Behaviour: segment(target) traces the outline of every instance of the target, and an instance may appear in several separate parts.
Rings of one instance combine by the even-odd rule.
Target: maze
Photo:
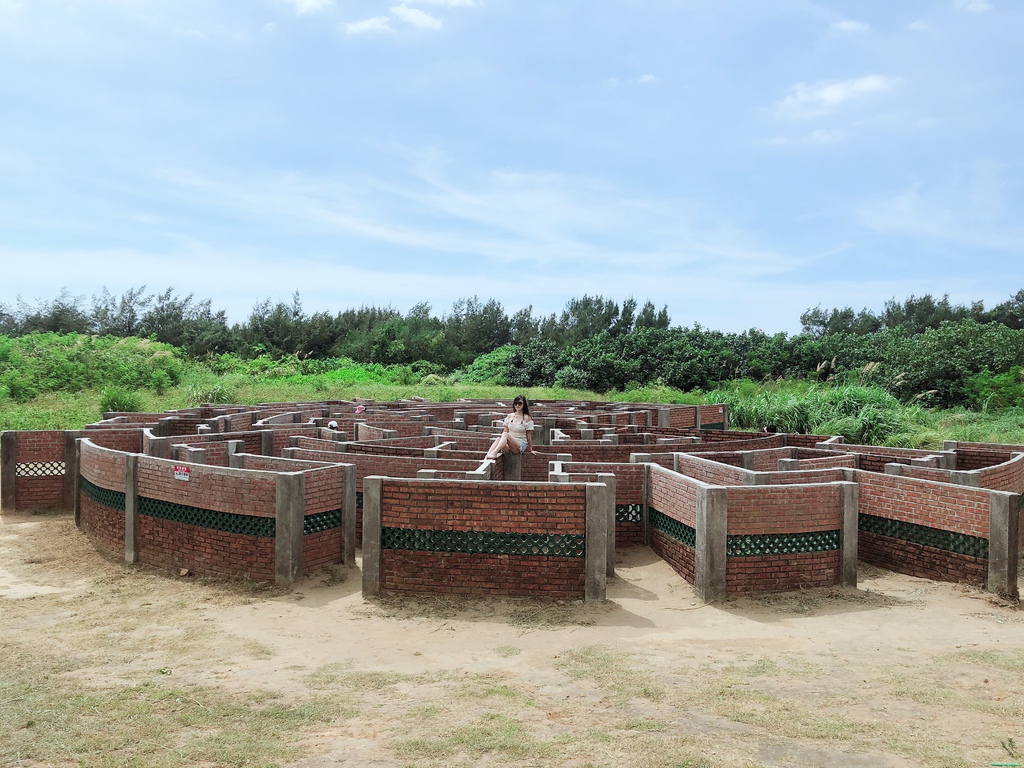
[[[351,401],[207,406],[155,414],[112,414],[80,431],[11,431],[0,434],[0,502],[6,513],[74,509],[76,523],[96,547],[122,555],[127,562],[198,574],[238,577],[290,585],[320,567],[337,564],[361,567],[363,593],[402,592],[603,600],[619,549],[648,546],[710,603],[736,595],[828,586],[855,587],[860,562],[935,580],[973,583],[999,594],[1016,597],[1024,474],[1024,446],[948,442],[936,452],[849,444],[830,436],[730,431],[727,407],[571,401],[533,403],[535,454],[483,458],[511,402],[468,400],[442,404],[413,398],[397,402]]]

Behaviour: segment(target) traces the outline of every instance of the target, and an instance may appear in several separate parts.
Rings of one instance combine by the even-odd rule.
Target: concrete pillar
[[[185,456],[185,461],[190,463],[201,464],[207,464],[207,450],[204,448],[186,447]]]
[[[503,476],[505,481],[521,481],[522,475],[522,454],[505,453],[502,457],[503,463]]]
[[[126,458],[125,491],[125,519],[124,558],[126,563],[133,564],[138,561],[138,455],[130,454]]]
[[[74,486],[73,493],[73,501],[74,519],[76,527],[81,528],[80,486],[81,448],[81,440],[75,440],[75,453],[74,464],[76,468],[73,477]]]
[[[209,434],[213,432],[213,428],[208,424],[201,424],[197,426],[197,434]]]
[[[987,591],[1011,598],[1018,598],[1018,588],[1019,538],[1022,495],[999,491],[992,491],[990,497],[990,519]]]
[[[266,456],[272,456],[274,453],[274,430],[261,430],[261,447],[260,454]]]
[[[604,601],[606,597],[607,573],[607,528],[608,516],[607,505],[611,504],[614,512],[614,498],[609,487],[602,483],[586,483],[585,542],[585,601]]]
[[[305,476],[300,473],[281,473],[276,476],[276,538],[275,545],[276,565],[275,572],[277,585],[288,586],[303,577],[303,544],[304,496]]]
[[[421,469],[417,470],[416,479],[436,479],[436,474],[438,470],[434,469]]]
[[[695,567],[695,588],[701,599],[707,603],[723,600],[727,594],[726,584],[727,552],[727,489],[714,487],[699,487],[697,493]]]
[[[5,431],[0,434],[0,510],[10,513],[14,513],[16,506],[16,477],[17,455],[17,433],[13,431]]]
[[[615,532],[616,522],[615,518],[616,476],[612,473],[599,473],[596,474],[598,482],[602,482],[610,488],[610,503],[608,507],[606,572],[607,578],[615,577],[615,553],[616,541]]]
[[[649,509],[652,465],[648,464],[644,466],[642,477],[642,522],[643,542],[644,546],[650,546]]]
[[[580,440],[594,440],[594,432],[592,429],[582,428],[580,430]]]
[[[700,429],[702,425],[701,416],[701,406],[694,406],[695,412],[694,426],[696,429]]]
[[[237,453],[244,453],[244,441],[240,440],[226,440],[227,452],[229,457]]]
[[[630,456],[630,463],[652,463],[652,454],[648,453],[631,453]]]
[[[669,408],[659,408],[657,412],[658,414],[658,421],[657,426],[660,428],[667,428],[671,426],[671,419],[670,415],[671,413]]]
[[[376,596],[380,591],[380,572],[382,517],[381,503],[382,499],[382,484],[385,477],[369,476],[363,480],[363,490],[362,593],[363,597]]]
[[[840,573],[839,584],[844,587],[856,587],[858,580],[858,526],[859,504],[859,487],[857,483],[851,482],[841,482],[840,487]]]
[[[902,474],[902,465],[898,463],[888,463],[884,465],[884,474],[888,475],[901,476]]]
[[[438,458],[438,451],[436,447],[434,448],[428,448],[423,450],[423,454],[424,458],[431,458],[435,459]]]
[[[79,465],[77,461],[77,439],[83,436],[83,431],[65,431],[64,448],[64,462],[65,468],[63,498],[63,510],[73,510],[75,505],[75,496],[77,488],[77,477],[79,470]]]
[[[357,479],[356,466],[352,464],[347,464],[342,466],[344,471],[344,491],[342,507],[342,542],[343,548],[342,559],[344,563],[350,566],[355,566],[357,501],[356,496]]]
[[[755,466],[756,458],[755,452],[751,451],[740,451],[741,459],[741,465],[743,469],[750,470],[754,470]]]
[[[800,468],[800,459],[778,459],[778,471],[798,471]]]
[[[981,487],[981,476],[975,471],[957,471],[955,470],[950,473],[950,482],[954,484],[972,487]]]

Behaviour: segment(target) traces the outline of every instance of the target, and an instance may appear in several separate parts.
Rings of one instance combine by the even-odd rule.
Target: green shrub
[[[1020,366],[1014,366],[1007,373],[993,374],[987,369],[968,378],[964,389],[971,406],[981,410],[1000,409],[1024,404],[1024,369]]]
[[[555,378],[555,386],[567,389],[574,389],[579,390],[588,389],[589,383],[589,377],[585,372],[573,366],[565,366],[557,371]]]
[[[233,389],[224,379],[210,375],[204,375],[200,373],[194,373],[185,378],[182,387],[183,394],[187,403],[192,406],[197,406],[205,403],[216,404],[231,403],[235,397]]]
[[[105,413],[112,412],[140,412],[143,408],[142,396],[137,392],[128,390],[118,386],[109,386],[102,389],[100,401],[101,410]]]

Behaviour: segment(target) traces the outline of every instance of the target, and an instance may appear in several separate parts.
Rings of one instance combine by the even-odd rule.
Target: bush
[[[193,374],[185,380],[182,388],[186,401],[189,405],[196,406],[206,403],[213,404],[231,403],[234,398],[234,393],[231,387],[221,379],[213,376],[204,376],[200,374]]]
[[[565,389],[584,390],[589,388],[589,377],[584,371],[572,366],[566,366],[558,370],[555,379],[555,386]]]
[[[102,412],[140,412],[143,408],[142,396],[137,392],[128,390],[118,386],[110,386],[102,389],[100,404]]]

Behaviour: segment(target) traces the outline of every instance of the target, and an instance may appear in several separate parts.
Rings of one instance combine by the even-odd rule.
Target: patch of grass
[[[624,729],[646,732],[660,732],[668,729],[669,724],[663,721],[644,718],[629,718],[624,725]]]
[[[556,666],[564,670],[571,678],[590,681],[620,701],[639,698],[659,701],[664,695],[664,689],[658,685],[649,673],[634,666],[632,657],[614,649],[598,645],[592,645],[566,651],[557,659]]]
[[[499,657],[507,658],[521,654],[521,649],[515,646],[507,645],[501,645],[496,648],[496,652]]]
[[[297,758],[301,753],[294,744],[311,728],[335,721],[342,713],[334,700],[325,696],[291,704],[269,701],[258,695],[231,695],[201,687],[174,687],[152,682],[89,689],[69,677],[54,674],[51,667],[13,659],[0,647],[0,731],[6,735],[0,742],[0,763],[10,765],[33,761],[43,764],[65,764],[70,760],[80,765],[180,767],[204,764],[229,765],[267,765]]]
[[[413,679],[413,676],[390,672],[369,671],[353,670],[349,664],[328,664],[303,678],[310,690],[331,690],[345,693],[371,691],[378,691],[407,680]]]
[[[892,677],[890,693],[894,698],[908,700],[931,707],[952,708],[959,711],[973,711],[1005,718],[1019,718],[1024,716],[1024,702],[1016,699],[1004,701],[982,700],[969,697],[960,691],[951,689],[940,684],[897,674]]]
[[[1024,649],[1000,650],[991,649],[983,650],[971,649],[952,652],[935,657],[936,662],[954,664],[970,664],[989,667],[1002,670],[1018,672],[1024,670]]]
[[[501,761],[514,760],[518,761],[543,758],[552,754],[554,747],[552,742],[539,740],[530,735],[517,720],[505,715],[486,713],[474,723],[452,729],[447,735],[439,737],[413,738],[400,741],[396,744],[396,752],[401,756],[410,758],[423,756],[451,760],[463,755],[476,758],[486,755]]]

